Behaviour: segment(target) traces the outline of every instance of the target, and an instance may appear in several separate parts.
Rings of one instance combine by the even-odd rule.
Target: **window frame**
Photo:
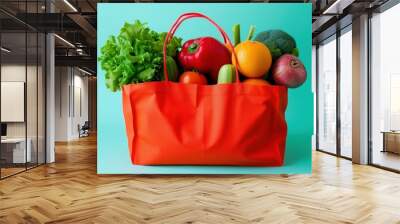
[[[372,24],[372,20],[375,14],[381,14],[390,9],[400,4],[399,0],[388,0],[383,4],[376,8],[368,11],[368,17],[367,24],[368,22],[367,28],[368,26],[367,34],[368,46],[367,61],[368,67],[367,71],[368,87],[368,112],[367,110],[368,122],[367,128],[368,136],[368,148],[367,159],[368,165],[379,168],[385,170],[397,173],[400,173],[400,170],[396,169],[386,166],[378,164],[373,162],[373,135],[372,118],[373,120],[372,105],[373,105],[372,98],[373,91],[372,84],[372,78],[373,74],[372,73],[373,69],[372,65],[373,43],[373,39],[372,30],[373,32]]]
[[[316,141],[316,151],[322,152],[328,154],[348,160],[352,160],[353,158],[342,155],[341,144],[341,119],[340,114],[341,110],[340,106],[341,102],[340,96],[341,91],[340,87],[341,81],[341,69],[340,62],[341,58],[340,51],[340,37],[348,32],[352,32],[352,23],[350,23],[341,29],[337,29],[335,33],[320,41],[316,45],[316,50],[315,57],[316,65],[315,71],[316,77],[315,76],[316,84]],[[335,60],[336,66],[336,149],[335,153],[330,152],[321,148],[320,149],[319,137],[320,133],[319,126],[319,111],[320,113],[319,106],[320,101],[319,96],[319,80],[320,76],[319,71],[319,53],[318,49],[320,48],[321,43],[331,42],[329,41],[336,41],[336,62]]]

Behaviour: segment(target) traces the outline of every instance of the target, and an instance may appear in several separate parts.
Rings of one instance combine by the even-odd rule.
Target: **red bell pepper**
[[[227,48],[220,42],[214,38],[210,37],[203,37],[201,38],[193,39],[189,40],[184,43],[180,52],[179,53],[178,58],[181,65],[185,70],[196,70],[201,73],[206,74],[215,82],[218,78],[218,73],[221,66],[225,64],[231,64],[231,55]]]

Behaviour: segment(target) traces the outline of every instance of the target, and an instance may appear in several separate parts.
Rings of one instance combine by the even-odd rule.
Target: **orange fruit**
[[[252,79],[247,79],[243,82],[244,84],[255,85],[270,85],[266,80],[262,79],[256,79],[250,78]]]
[[[237,57],[238,63],[238,68],[241,74],[242,74],[246,77],[251,78],[259,78],[265,75],[269,70],[271,66],[272,62],[272,58],[271,54],[269,50],[263,43],[256,41],[244,41],[237,45],[234,49]],[[232,53],[232,62],[236,67],[236,61]]]

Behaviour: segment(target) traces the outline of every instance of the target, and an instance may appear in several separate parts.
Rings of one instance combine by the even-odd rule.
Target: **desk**
[[[20,163],[31,162],[31,148],[32,142],[30,138],[27,138],[27,142],[26,153],[25,155],[25,138],[4,138],[6,139],[1,139],[2,150],[2,157],[6,159],[7,162],[12,163]],[[4,157],[3,155],[4,153],[5,155]]]
[[[382,131],[383,137],[383,148],[382,152],[390,152],[400,154],[400,131],[384,131],[383,133]]]

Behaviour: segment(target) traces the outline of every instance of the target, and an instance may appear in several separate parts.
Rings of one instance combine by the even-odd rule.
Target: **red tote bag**
[[[287,128],[285,118],[285,111],[287,104],[287,88],[283,86],[275,86],[271,85],[261,86],[241,84],[239,80],[239,74],[236,69],[236,84],[202,85],[176,83],[168,81],[167,71],[164,69],[166,81],[124,85],[122,90],[123,98],[123,107],[131,159],[133,164],[142,165],[225,165],[248,166],[283,166]],[[223,37],[226,44],[232,45],[226,33],[216,23],[206,16],[198,13],[188,13],[180,16],[170,29],[164,44],[164,68],[166,67],[166,58],[165,49],[177,29],[184,20],[191,18],[204,18],[217,27]]]

